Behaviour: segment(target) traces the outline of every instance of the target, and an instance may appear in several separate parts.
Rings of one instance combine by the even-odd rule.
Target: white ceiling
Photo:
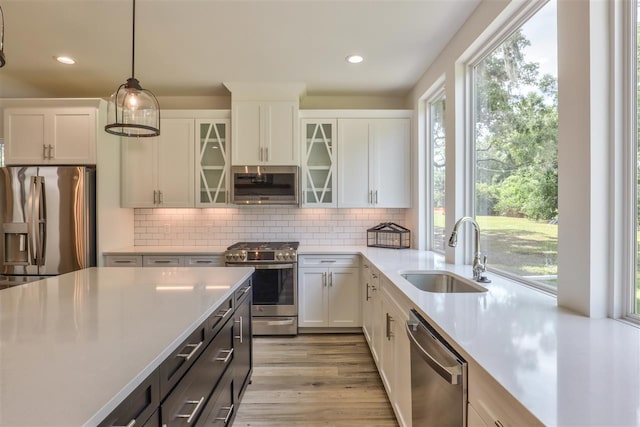
[[[344,95],[405,96],[481,0],[338,0],[136,0],[136,51],[135,74],[144,88],[152,90],[157,96],[204,96],[229,95],[221,82],[305,82],[307,95]],[[131,75],[131,0],[0,0],[5,16],[5,52],[7,63],[0,71],[0,97],[107,97]],[[63,66],[52,58],[62,54],[74,57],[78,63],[73,66]],[[365,61],[358,65],[347,64],[345,57],[353,52],[365,56]]]

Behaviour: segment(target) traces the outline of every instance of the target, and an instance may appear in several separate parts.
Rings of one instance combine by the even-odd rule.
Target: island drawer
[[[208,331],[207,333],[209,337],[214,337],[216,334],[222,327],[226,321],[232,317],[234,310],[234,297],[232,296],[227,299],[209,318],[207,321],[207,327]]]
[[[160,388],[161,396],[166,396],[195,361],[204,350],[207,345],[209,335],[207,331],[206,321],[202,324],[160,365]]]
[[[234,393],[233,370],[229,368],[226,372],[213,393],[203,413],[203,417],[204,421],[201,425],[209,426],[224,427],[232,425],[238,405],[234,405]]]
[[[232,322],[228,321],[216,337],[162,403],[161,408],[162,424],[170,427],[194,425],[201,416],[216,385],[226,370],[232,371],[232,369],[227,369],[233,360]]]
[[[251,294],[252,284],[251,279],[247,279],[234,293],[235,306],[236,308]]]
[[[159,377],[157,369],[146,379],[108,416],[99,425],[100,427],[115,426],[140,425],[148,421],[148,426],[158,426],[159,422],[154,423],[152,416],[160,404]]]

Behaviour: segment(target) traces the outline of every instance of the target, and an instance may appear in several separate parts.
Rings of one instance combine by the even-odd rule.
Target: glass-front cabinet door
[[[302,203],[304,207],[337,207],[336,190],[337,186],[336,173],[336,120],[303,119],[301,123],[302,139],[302,166],[303,170],[302,185]]]
[[[229,141],[228,137],[229,119],[201,119],[196,121],[196,144],[195,169],[197,174],[196,181],[196,207],[205,207],[226,206],[229,201]]]

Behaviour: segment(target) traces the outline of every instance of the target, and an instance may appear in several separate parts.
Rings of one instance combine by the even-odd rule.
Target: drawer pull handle
[[[136,420],[134,419],[132,419],[129,423],[122,427],[132,427],[136,424]],[[117,426],[111,426],[114,427],[119,427]]]
[[[185,361],[188,361],[197,351],[202,345],[204,341],[202,341],[197,344],[187,344],[186,347],[193,347],[193,349],[190,353],[186,354],[183,353],[177,354],[177,357],[181,357],[185,358]]]
[[[170,260],[153,260],[152,263],[157,264],[167,264],[173,262]]]
[[[235,320],[235,323],[239,324],[239,334],[235,336],[235,339],[238,339],[240,343],[243,343],[243,317],[241,316],[240,315],[239,320]]]
[[[227,353],[227,356],[223,358],[222,357],[218,358],[215,358],[216,361],[220,361],[224,363],[224,364],[228,363],[228,362],[232,355],[234,351],[234,349],[229,349],[231,350],[221,350],[221,353]]]
[[[243,295],[247,293],[251,288],[251,286],[248,286],[242,289],[242,293]]]
[[[200,264],[210,264],[214,261],[206,260],[196,260],[195,263]]]
[[[114,263],[123,264],[130,264],[134,261],[128,260],[114,260]]]
[[[232,403],[231,406],[227,407],[223,407],[220,409],[225,409],[228,411],[225,417],[219,417],[215,419],[217,420],[222,420],[225,426],[228,423],[229,419],[232,414],[234,409],[234,405]]]
[[[321,263],[333,263],[337,262],[337,260],[321,260]]]
[[[177,413],[176,418],[187,418],[187,424],[189,424],[192,420],[195,415],[198,411],[204,400],[204,396],[202,397],[201,397],[199,401],[191,400],[189,400],[185,401],[185,404],[194,404],[196,405],[194,409],[191,414],[178,414]]]
[[[223,318],[224,318],[233,311],[233,308],[228,308],[224,313],[220,313],[216,314],[216,317]]]

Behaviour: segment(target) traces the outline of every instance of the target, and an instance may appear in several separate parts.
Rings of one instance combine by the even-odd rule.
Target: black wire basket
[[[367,246],[374,247],[401,249],[410,247],[410,230],[397,224],[390,222],[382,223],[367,230]]]

